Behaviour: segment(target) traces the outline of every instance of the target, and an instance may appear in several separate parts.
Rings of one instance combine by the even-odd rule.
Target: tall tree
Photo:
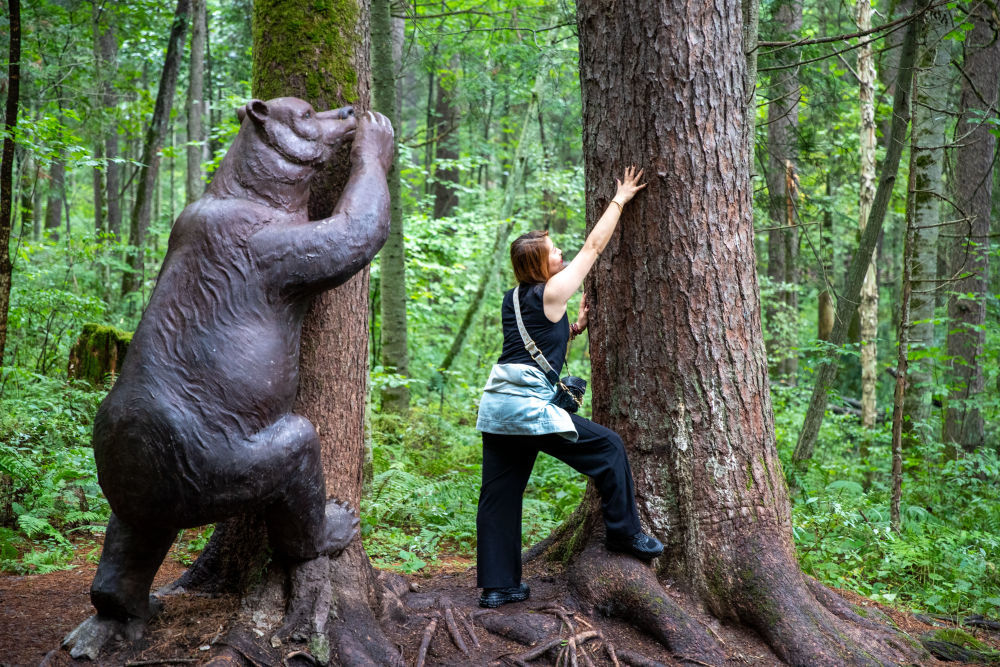
[[[123,274],[122,296],[139,290],[144,280],[144,253],[158,177],[161,156],[160,151],[169,130],[171,113],[189,17],[191,0],[177,0],[152,117],[146,130],[139,170],[135,198],[131,211],[129,241],[131,248],[126,259],[131,269]]]
[[[954,242],[950,254],[951,273],[960,277],[954,284],[948,300],[949,332],[947,336],[947,351],[951,360],[951,386],[942,439],[969,451],[981,446],[984,440],[984,421],[975,399],[984,387],[982,360],[985,337],[986,291],[989,274],[989,242],[994,162],[997,141],[986,120],[998,118],[997,105],[1000,92],[1000,41],[997,37],[996,9],[989,3],[972,3],[969,18],[973,25],[964,42],[963,76],[959,104],[960,117],[956,128],[957,148],[955,152],[955,201],[964,222],[953,227]]]
[[[189,82],[187,94],[187,116],[186,179],[185,184],[186,204],[190,204],[200,196],[204,189],[201,165],[204,159],[205,147],[205,136],[203,119],[205,107],[205,89],[204,84],[207,23],[206,16],[206,0],[192,0],[192,25],[189,64]]]
[[[433,218],[448,217],[458,203],[457,185],[460,171],[453,165],[440,165],[439,161],[452,161],[458,159],[459,155],[457,148],[457,111],[454,100],[455,92],[455,79],[454,74],[458,69],[458,57],[456,53],[450,59],[448,82],[444,82],[445,74],[439,74],[436,90],[436,100],[434,114],[436,124],[434,136],[438,139],[435,143],[434,198]]]
[[[391,212],[390,234],[380,256],[381,332],[381,363],[387,371],[404,376],[408,374],[405,262],[405,255],[400,175],[397,143],[395,163],[388,175]],[[397,111],[396,80],[397,61],[395,55],[390,0],[372,0],[372,56],[374,108],[387,116],[396,128],[400,122]],[[383,387],[380,398],[383,411],[401,413],[409,408],[409,391],[405,383]]]
[[[948,75],[950,52],[942,38],[950,27],[950,18],[946,9],[938,8],[928,12],[926,24],[920,35],[917,66],[914,76],[911,143],[910,148],[910,175],[913,186],[907,209],[914,237],[914,254],[910,269],[911,288],[910,293],[910,348],[915,351],[926,351],[934,346],[934,316],[937,273],[937,250],[943,194],[942,169],[946,129],[948,125],[946,111],[950,80]],[[932,370],[929,356],[916,355],[908,366],[908,377],[905,388],[902,428],[908,439],[934,437],[927,429],[931,406]]]
[[[768,89],[767,122],[767,148],[768,158],[766,175],[769,197],[769,211],[773,227],[769,233],[768,248],[768,275],[774,284],[782,286],[775,292],[777,306],[769,309],[769,320],[797,319],[798,301],[796,288],[798,281],[798,236],[795,201],[797,176],[800,87],[796,61],[799,56],[795,49],[786,48],[777,51],[774,60],[779,69],[773,71]],[[768,355],[775,377],[794,384],[797,371],[796,337],[794,326],[775,327],[785,335],[775,335]],[[787,39],[799,34],[802,26],[802,4],[800,0],[780,0],[773,8],[772,29],[778,38]]]
[[[593,224],[613,194],[611,179],[630,163],[646,164],[649,186],[625,211],[618,234],[602,255],[587,287],[590,310],[595,418],[622,434],[632,462],[638,503],[644,526],[663,540],[667,548],[656,569],[605,552],[594,493],[556,539],[555,550],[570,558],[569,575],[585,602],[634,621],[684,658],[717,665],[725,658],[719,643],[658,584],[657,575],[669,577],[719,618],[737,620],[757,630],[781,659],[793,664],[823,665],[898,662],[908,658],[889,646],[890,633],[848,611],[839,597],[801,575],[795,556],[790,524],[790,509],[776,449],[754,257],[749,154],[744,133],[746,98],[743,75],[746,67],[738,0],[716,0],[703,3],[582,0],[578,7],[588,226]]]
[[[379,602],[386,598],[359,539],[336,558],[312,560],[324,569],[310,572],[308,585],[297,579],[297,590],[307,589],[313,593],[292,601],[292,609],[284,607],[284,568],[265,568],[263,526],[254,516],[221,523],[202,556],[178,584],[185,588],[244,590],[251,583],[246,576],[247,561],[268,572],[264,584],[249,592],[245,599],[246,616],[263,615],[299,625],[308,636],[311,652],[321,663],[397,665],[402,661],[397,650],[385,637],[377,620]],[[359,506],[366,446],[364,425],[367,390],[369,271],[365,268],[341,286],[314,299],[302,328],[299,385],[294,411],[310,419],[319,435],[327,496]],[[369,9],[368,0],[325,0],[302,5],[275,0],[258,0],[253,7],[253,94],[264,99],[294,95],[310,102],[317,109],[331,109],[353,103],[357,115],[368,109],[371,83]],[[349,146],[311,183],[309,213],[311,219],[326,217],[334,208],[349,172]]]
[[[4,128],[5,132],[2,151],[0,158],[0,366],[2,366],[7,337],[8,319],[13,268],[9,250],[9,245],[12,226],[14,145],[20,98],[21,27],[20,18],[20,0],[8,0],[9,24],[8,79],[4,119]]]
[[[861,45],[857,50],[857,68],[861,119],[860,126],[860,138],[859,225],[863,232],[870,216],[876,188],[875,152],[876,148],[875,101],[875,83],[876,77],[872,43],[870,39],[861,37]],[[878,294],[877,273],[874,256],[867,267],[861,293],[861,299],[858,311],[860,320],[862,386],[861,411],[861,421],[864,428],[871,428],[875,425],[876,408],[877,368]],[[872,6],[871,0],[856,0],[856,21],[859,32],[871,29]]]
[[[100,102],[104,112],[103,139],[103,155],[106,162],[104,170],[105,177],[106,231],[118,238],[121,232],[122,214],[122,187],[121,178],[122,168],[119,162],[119,134],[116,110],[117,99],[112,85],[118,65],[117,60],[118,45],[112,15],[109,8],[105,3],[102,7],[95,26],[97,33],[95,38],[100,66]]]

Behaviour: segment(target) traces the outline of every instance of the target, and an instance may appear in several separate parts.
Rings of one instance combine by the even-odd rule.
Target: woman
[[[490,608],[528,599],[529,587],[521,582],[521,499],[538,452],[544,451],[592,478],[601,496],[607,548],[648,561],[662,553],[662,543],[642,532],[634,499],[633,481],[621,438],[611,430],[563,410],[551,402],[556,391],[526,349],[516,322],[512,289],[505,294],[502,307],[504,342],[502,353],[489,378],[480,406],[477,428],[483,435],[482,484],[477,519],[477,585],[484,589],[478,604]],[[569,338],[587,328],[587,305],[582,301],[576,323],[569,325],[566,306],[608,243],[625,206],[645,184],[638,184],[643,172],[629,166],[615,196],[574,259],[567,265],[546,232],[533,231],[516,239],[511,246],[511,258],[516,279],[520,309],[526,330],[557,374],[562,369]]]

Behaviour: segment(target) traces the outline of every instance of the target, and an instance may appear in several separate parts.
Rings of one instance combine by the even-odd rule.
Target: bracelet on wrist
[[[610,202],[610,204],[613,204],[617,206],[619,210],[619,214],[620,216],[623,212],[623,206],[617,200],[613,199]]]

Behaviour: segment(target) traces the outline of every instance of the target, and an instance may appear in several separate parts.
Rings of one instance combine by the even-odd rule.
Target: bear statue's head
[[[357,125],[353,110],[350,106],[323,112],[316,112],[309,103],[297,98],[285,97],[265,101],[254,99],[236,112],[242,125],[248,117],[265,143],[287,160],[298,165],[315,165],[328,161],[341,142],[352,137]]]

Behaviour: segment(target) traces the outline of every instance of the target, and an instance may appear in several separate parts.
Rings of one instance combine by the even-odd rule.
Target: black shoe
[[[502,588],[484,588],[482,594],[479,599],[479,606],[486,608],[497,608],[508,603],[519,602],[527,600],[530,595],[530,588],[522,582],[519,586]]]
[[[660,555],[663,551],[663,545],[659,540],[640,531],[640,532],[629,538],[608,538],[606,541],[606,547],[609,551],[614,552],[626,553],[636,558],[644,561],[648,561]]]

